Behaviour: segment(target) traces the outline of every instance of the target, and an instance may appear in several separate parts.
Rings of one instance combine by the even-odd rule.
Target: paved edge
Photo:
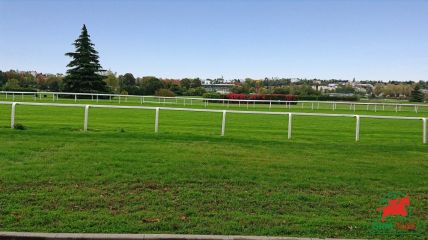
[[[118,240],[138,239],[147,240],[321,240],[318,238],[309,238],[287,237],[252,236],[226,235],[192,235],[170,234],[110,234],[88,233],[46,233],[24,232],[0,232],[0,238],[5,239],[49,239],[74,240],[78,239],[81,240],[85,239],[90,240],[106,239],[113,240],[117,239]]]

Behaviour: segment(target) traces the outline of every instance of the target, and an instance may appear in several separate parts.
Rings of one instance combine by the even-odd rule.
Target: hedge
[[[231,93],[224,96],[228,99],[232,99],[251,100],[272,100],[291,101],[297,101],[297,96],[293,95],[281,94],[241,94]]]
[[[307,100],[324,101],[359,101],[359,97],[357,96],[333,96],[325,95],[322,95],[318,96],[299,96],[299,100]]]

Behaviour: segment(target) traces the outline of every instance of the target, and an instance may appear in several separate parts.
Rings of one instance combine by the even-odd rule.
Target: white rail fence
[[[156,107],[136,106],[103,105],[73,104],[38,103],[27,102],[0,102],[0,104],[7,104],[11,105],[11,129],[15,128],[16,105],[33,106],[69,107],[80,107],[84,108],[83,130],[88,132],[89,110],[91,108],[127,109],[134,109],[155,110],[155,120],[154,129],[155,133],[159,133],[159,114],[160,110],[197,112],[201,112],[222,113],[221,137],[225,135],[226,125],[226,113],[243,114],[274,115],[288,115],[288,139],[291,139],[292,135],[292,122],[293,116],[305,116],[328,117],[341,117],[354,118],[356,119],[355,130],[355,142],[360,140],[360,118],[383,119],[410,120],[422,120],[422,140],[423,144],[427,144],[427,118],[423,117],[410,117],[388,116],[364,115],[338,114],[309,113],[283,112],[272,112],[250,111],[226,110],[203,109],[187,108]]]
[[[349,110],[356,111],[356,106],[364,106],[367,111],[371,110],[375,112],[382,110],[383,112],[386,107],[394,108],[395,112],[403,111],[403,108],[411,109],[415,112],[418,113],[421,108],[428,110],[428,104],[414,104],[392,103],[379,103],[357,102],[335,101],[302,101],[298,100],[294,101],[274,100],[252,100],[230,99],[197,98],[187,97],[173,97],[151,96],[112,94],[82,93],[60,92],[30,92],[8,91],[0,91],[0,94],[5,94],[5,99],[11,98],[12,102],[13,101],[20,96],[22,101],[25,95],[33,96],[35,102],[38,98],[42,100],[42,96],[52,95],[52,102],[58,101],[60,96],[64,97],[66,96],[75,98],[73,99],[76,104],[78,100],[78,96],[85,96],[98,103],[100,99],[107,99],[111,102],[113,98],[118,98],[119,104],[122,102],[128,102],[128,98],[135,99],[141,103],[139,104],[150,103],[162,104],[164,105],[169,104],[184,105],[182,106],[200,104],[207,108],[210,103],[219,103],[228,108],[231,103],[236,105],[240,108],[245,106],[248,110],[251,104],[254,108],[256,104],[266,104],[270,110],[274,104],[283,104],[286,108],[291,109],[295,105],[299,104],[299,107],[304,108],[309,108],[313,110],[320,109],[320,104],[326,104],[330,106],[329,109],[336,110],[338,105],[346,105]]]

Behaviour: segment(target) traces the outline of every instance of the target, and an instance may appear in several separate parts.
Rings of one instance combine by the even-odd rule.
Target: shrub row
[[[204,93],[203,96],[204,98],[219,99],[225,99],[246,100],[272,100],[291,101],[295,101],[297,100],[297,96],[284,94],[237,94],[235,93],[223,94],[215,92]],[[291,103],[294,104],[298,104],[296,103]]]
[[[281,94],[241,94],[231,93],[224,96],[228,99],[233,99],[252,100],[274,100],[291,101],[295,101],[297,100],[297,96],[293,95]]]
[[[204,99],[205,98],[218,99],[224,99],[225,97],[225,95],[217,92],[209,92],[205,93],[202,95]]]

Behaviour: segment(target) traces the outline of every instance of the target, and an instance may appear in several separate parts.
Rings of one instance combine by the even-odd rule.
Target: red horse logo
[[[408,195],[407,196],[402,198],[400,197],[394,198],[396,199],[389,200],[387,205],[376,209],[379,211],[382,211],[382,222],[384,222],[385,217],[395,215],[400,215],[404,217],[405,217],[409,214],[408,213],[405,207],[410,205],[410,199]]]

